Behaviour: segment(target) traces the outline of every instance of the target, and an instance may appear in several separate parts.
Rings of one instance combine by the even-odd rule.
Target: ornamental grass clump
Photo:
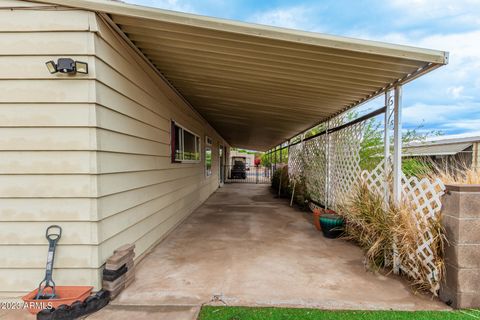
[[[392,251],[391,212],[385,209],[383,198],[379,195],[370,191],[365,183],[356,186],[348,203],[341,211],[346,221],[344,238],[354,241],[366,251],[366,260],[369,267],[376,269],[383,268],[391,255]]]
[[[404,268],[401,268],[410,280],[413,287],[418,290],[429,291],[436,295],[444,275],[444,250],[446,242],[445,231],[442,226],[440,213],[434,216],[421,215],[407,200],[399,206],[392,204],[386,205],[383,194],[371,191],[366,184],[360,184],[354,188],[350,198],[342,208],[341,213],[346,219],[345,238],[356,242],[364,249],[367,265],[372,269],[390,272],[393,268],[394,248],[396,253],[396,258]]]
[[[288,166],[284,165],[276,169],[273,174],[271,181],[271,185],[274,192],[279,194],[280,196],[284,196],[288,195],[289,183]]]
[[[407,273],[413,287],[421,291],[429,291],[437,296],[441,281],[444,279],[445,270],[444,261],[444,251],[447,241],[444,228],[441,222],[441,215],[429,216],[421,215],[411,206],[406,202],[400,206],[390,205],[390,216],[393,218],[391,226],[391,232],[395,242],[398,259],[408,272]],[[431,261],[425,258],[431,256]]]
[[[439,179],[445,184],[480,184],[480,168],[475,168],[471,166],[466,165],[459,162],[449,166],[445,164],[441,165],[435,165],[434,170],[425,175],[430,179]]]

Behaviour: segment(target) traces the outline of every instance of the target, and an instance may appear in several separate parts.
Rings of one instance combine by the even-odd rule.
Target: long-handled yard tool
[[[48,256],[47,255],[46,271],[45,278],[41,281],[39,285],[38,292],[35,299],[53,299],[57,298],[55,291],[55,283],[52,278],[55,253],[57,242],[61,239],[62,230],[60,226],[56,225],[52,225],[47,228],[46,233],[46,237],[49,243]],[[45,292],[47,288],[51,289],[50,293]],[[42,286],[43,282],[45,284]]]
[[[29,313],[37,314],[37,319],[42,320],[46,320],[75,319],[82,315],[93,312],[106,305],[111,297],[103,291],[98,293],[87,301],[86,299],[90,297],[93,287],[91,286],[57,286],[52,278],[56,246],[62,235],[62,228],[57,225],[50,225],[46,231],[46,237],[49,244],[46,268],[45,277],[40,283],[37,289],[33,290],[21,299],[27,303]]]

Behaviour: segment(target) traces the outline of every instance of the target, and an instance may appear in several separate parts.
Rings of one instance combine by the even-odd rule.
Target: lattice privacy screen
[[[351,190],[352,185],[356,184],[361,177],[360,158],[360,149],[365,121],[353,125],[345,128],[328,134],[324,134],[292,146],[289,151],[289,174],[291,179],[304,179],[308,195],[313,200],[332,209],[337,210],[345,200]]]
[[[414,279],[419,280],[424,279],[422,273],[426,273],[426,278],[430,285],[430,290],[435,294],[440,288],[439,267],[434,260],[434,254],[431,247],[434,239],[434,235],[429,227],[428,220],[433,219],[440,213],[441,207],[441,197],[445,191],[445,186],[439,178],[434,181],[431,181],[425,178],[420,180],[415,177],[408,178],[402,173],[403,197],[413,206],[415,216],[416,226],[420,232],[420,238],[417,250],[400,261],[400,269]],[[422,263],[419,267],[417,262]]]
[[[358,183],[361,176],[360,159],[360,150],[364,126],[365,122],[361,122],[356,124],[334,132],[328,135],[330,141],[328,151],[329,162],[328,171],[328,186],[329,184],[327,201],[329,206],[335,210],[339,210],[341,205],[343,205],[351,192],[353,186]]]
[[[292,146],[289,151],[289,174],[292,180],[304,179],[308,195],[312,200],[338,211],[348,197],[354,185],[362,181],[366,182],[370,190],[383,194],[387,192],[387,188],[389,188],[388,177],[385,171],[385,159],[381,160],[375,168],[369,171],[363,170],[360,165],[360,152],[365,131],[366,120],[328,134],[324,134]],[[428,229],[426,221],[439,213],[441,208],[440,198],[445,188],[440,180],[432,182],[426,179],[419,180],[415,177],[407,178],[403,173],[403,198],[408,200],[413,206],[416,220],[421,236],[416,253],[409,256],[398,262],[401,270],[416,280],[425,279],[423,273],[428,273],[427,277],[432,292],[436,293],[439,287],[438,276],[440,271],[434,261],[431,246],[433,237],[432,232]],[[345,118],[339,118],[330,122],[331,126],[343,125]],[[418,267],[418,260],[423,267],[421,271]],[[387,167],[388,172],[391,172],[391,168]]]

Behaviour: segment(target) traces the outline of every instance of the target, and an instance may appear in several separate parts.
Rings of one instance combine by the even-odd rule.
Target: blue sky
[[[183,0],[127,0],[127,2],[154,7],[238,20],[318,32],[445,50],[450,52],[450,61],[448,65],[408,84],[404,88],[404,128],[415,128],[423,124],[422,130],[441,130],[445,135],[460,136],[480,135],[480,0],[389,0],[385,1],[357,0],[299,0],[295,1],[279,0],[254,1],[250,0],[207,0],[203,1]]]

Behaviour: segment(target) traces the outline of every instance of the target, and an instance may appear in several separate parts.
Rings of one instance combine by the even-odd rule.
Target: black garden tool
[[[46,233],[46,237],[49,243],[48,256],[47,255],[46,271],[45,278],[41,281],[39,285],[38,292],[35,299],[53,299],[58,298],[55,292],[55,283],[52,278],[55,253],[57,242],[61,239],[62,230],[60,226],[56,225],[52,225],[47,228]],[[51,289],[50,293],[45,292],[47,288]]]

